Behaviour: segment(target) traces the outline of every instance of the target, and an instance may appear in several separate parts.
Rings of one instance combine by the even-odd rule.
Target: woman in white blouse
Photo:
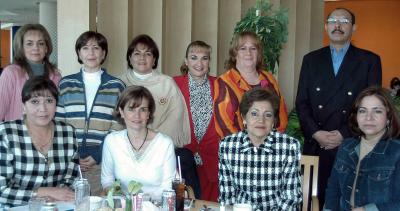
[[[127,127],[125,130],[114,132],[106,136],[103,148],[101,182],[104,190],[107,191],[116,179],[121,181],[123,191],[127,193],[127,187],[130,181],[140,182],[143,186],[142,191],[149,194],[153,197],[157,198],[161,197],[162,191],[171,188],[171,182],[175,175],[176,163],[173,143],[170,137],[150,129],[148,127],[152,120],[155,109],[155,102],[149,90],[141,86],[131,86],[124,90],[120,97],[114,112],[114,116],[123,124]]]

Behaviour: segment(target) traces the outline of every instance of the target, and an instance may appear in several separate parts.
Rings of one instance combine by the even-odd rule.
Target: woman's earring
[[[272,131],[275,132],[277,131],[276,126],[275,128],[275,124],[273,124],[272,127]]]

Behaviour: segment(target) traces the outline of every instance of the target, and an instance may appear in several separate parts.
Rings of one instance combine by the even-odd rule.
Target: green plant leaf
[[[289,113],[288,120],[288,125],[287,125],[285,133],[290,136],[295,138],[300,141],[301,146],[303,146],[304,142],[304,137],[301,128],[298,116],[295,108],[293,108],[293,110]]]
[[[121,183],[120,180],[116,180],[112,185],[107,194],[107,201],[109,206],[113,209],[114,209],[114,201],[113,199],[114,195],[120,194],[122,191],[121,187]]]
[[[143,185],[140,183],[132,180],[132,181],[129,182],[128,187],[128,191],[130,194],[134,194],[138,193],[141,189]]]
[[[234,33],[237,33],[245,31],[252,31],[256,33],[260,38],[263,44],[264,53],[263,51],[264,62],[268,71],[274,73],[275,67],[279,62],[280,53],[283,47],[283,44],[287,41],[288,29],[288,9],[279,8],[278,10],[272,10],[272,4],[267,0],[257,0],[255,7],[249,8],[247,12],[243,18],[238,22],[234,30]],[[260,14],[258,17],[256,14],[256,9],[260,10]]]
[[[114,209],[114,203],[113,199],[114,193],[114,188],[112,188],[108,191],[107,196],[107,201],[109,206],[113,209]]]

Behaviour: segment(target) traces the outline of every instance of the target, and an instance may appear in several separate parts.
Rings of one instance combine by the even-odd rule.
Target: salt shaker
[[[75,197],[75,210],[78,211],[89,211],[90,205],[90,186],[88,180],[83,178],[79,178],[74,181]]]

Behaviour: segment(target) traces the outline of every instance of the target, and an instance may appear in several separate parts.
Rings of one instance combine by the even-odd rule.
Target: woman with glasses
[[[49,58],[52,51],[52,44],[50,36],[46,29],[41,24],[26,24],[19,29],[15,35],[13,45],[13,64],[5,67],[0,76],[0,121],[7,121],[11,120],[22,119],[23,115],[23,106],[21,98],[21,92],[24,85],[27,80],[35,76],[43,76],[52,80],[57,86],[61,78],[61,75],[54,64],[50,62]]]
[[[301,186],[300,181],[300,145],[297,140],[285,134],[273,131],[274,126],[277,122],[277,116],[279,112],[279,98],[270,90],[259,87],[247,91],[243,96],[239,106],[240,114],[243,120],[244,129],[226,137],[221,140],[219,148],[219,187],[220,193],[219,202],[223,205],[230,205],[238,203],[246,203],[252,205],[253,210],[298,210],[302,200]]]
[[[398,112],[392,102],[386,90],[380,87],[372,86],[362,91],[356,99],[351,109],[349,120],[350,128],[356,137],[345,139],[339,148],[331,175],[328,181],[324,210],[329,211],[349,210],[358,211],[393,210],[400,210],[400,121],[398,116]]]

